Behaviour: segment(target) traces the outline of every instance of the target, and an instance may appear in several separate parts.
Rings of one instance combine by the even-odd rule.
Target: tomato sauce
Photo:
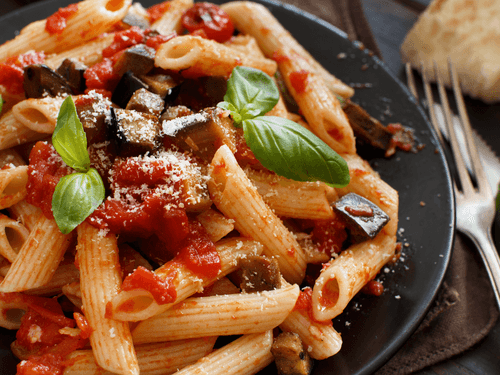
[[[374,280],[370,280],[361,290],[362,293],[376,296],[380,296],[383,294],[384,290],[383,284],[378,281]]]
[[[167,277],[163,278],[157,275],[153,272],[140,265],[135,271],[124,279],[122,286],[122,290],[127,291],[138,289],[143,289],[148,291],[159,305],[171,303],[176,300],[177,294],[174,283],[176,272],[169,273]]]
[[[74,14],[78,11],[78,4],[72,4],[66,7],[60,9],[55,13],[46,19],[45,29],[48,33],[52,35],[57,34],[61,34],[67,26],[67,20]]]
[[[309,75],[309,72],[305,70],[298,70],[300,71],[295,71],[290,73],[289,77],[290,81],[290,83],[296,92],[300,94],[305,92],[307,87],[307,79]]]
[[[330,256],[335,253],[340,253],[343,247],[343,243],[348,237],[345,223],[336,216],[335,218],[330,220],[314,220],[314,228],[312,232],[312,238],[318,247],[319,250],[326,253]]]
[[[319,321],[315,319],[312,308],[312,288],[306,286],[300,293],[296,303],[293,310],[298,311],[304,314],[307,314],[311,321],[328,326],[332,326],[332,320],[323,321]]]
[[[147,11],[149,18],[149,20],[151,24],[153,23],[163,16],[164,13],[167,12],[170,7],[170,5],[171,1],[166,1],[159,4],[154,5],[148,8]]]
[[[23,67],[34,64],[42,64],[45,60],[45,54],[42,52],[36,52],[32,51],[27,53],[11,57],[4,62],[0,64],[0,85],[4,85],[8,92],[15,95],[24,93],[23,83],[24,81],[24,75]]]
[[[41,209],[44,215],[48,218],[53,218],[52,207],[52,198],[57,184],[62,176],[72,173],[71,168],[66,165],[56,151],[53,146],[45,142],[41,142],[36,143],[31,152],[29,159],[28,176],[26,201]]]
[[[17,351],[23,354],[24,361],[18,364],[17,371],[18,375],[62,374],[65,367],[69,365],[72,361],[66,361],[65,357],[70,353],[85,346],[87,340],[83,339],[79,336],[72,336],[60,333],[60,329],[65,328],[73,328],[75,325],[75,321],[64,316],[60,306],[55,299],[43,298],[36,298],[29,304],[29,308],[22,319],[20,328],[16,334],[16,340],[13,344]]]

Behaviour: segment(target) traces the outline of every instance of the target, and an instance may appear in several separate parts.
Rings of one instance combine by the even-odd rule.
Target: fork
[[[497,303],[500,308],[500,258],[493,242],[491,232],[496,210],[495,199],[480,160],[474,141],[471,127],[463,99],[457,73],[452,63],[449,61],[449,68],[454,95],[460,119],[459,123],[453,121],[453,116],[449,105],[448,98],[442,79],[436,66],[434,68],[441,106],[444,113],[444,120],[448,135],[448,140],[451,146],[455,166],[459,175],[455,177],[454,188],[456,207],[456,229],[469,237],[474,243],[479,251],[490,279]],[[426,72],[422,63],[422,78],[430,116],[432,124],[438,135],[439,140],[444,147],[445,136],[442,131],[436,114],[432,90]],[[411,66],[407,63],[406,68],[408,85],[414,96],[418,98]],[[473,185],[470,173],[463,158],[462,153],[466,153],[471,166],[471,170],[477,186]],[[467,147],[460,147],[455,133],[461,130]],[[454,129],[458,125],[462,129]]]

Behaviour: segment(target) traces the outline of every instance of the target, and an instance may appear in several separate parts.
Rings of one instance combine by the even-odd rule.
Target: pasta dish
[[[358,292],[381,295],[384,286],[374,279],[385,265],[397,259],[398,195],[356,152],[356,137],[349,105],[354,90],[322,67],[261,4],[243,1],[228,2],[220,6],[183,0],[169,0],[146,9],[131,0],[85,0],[60,9],[49,18],[29,24],[13,39],[0,46],[0,205],[4,212],[0,216],[0,327],[17,331],[11,350],[20,359],[17,374],[132,374],[255,374],[275,361],[279,374],[309,374],[313,361],[332,357],[341,350],[342,339],[332,323]],[[388,135],[388,148],[397,142]]]

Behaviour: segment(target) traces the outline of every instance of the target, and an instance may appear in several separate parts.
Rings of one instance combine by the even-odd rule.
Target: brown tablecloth
[[[485,337],[494,325],[499,315],[492,290],[483,265],[473,244],[461,235],[457,235],[455,241],[450,265],[437,298],[417,330],[389,362],[378,371],[376,375],[410,374],[458,354],[468,349]],[[359,40],[370,50],[383,59],[364,15],[361,0],[282,0],[282,2],[294,5],[301,9],[313,14],[344,30],[351,40]]]

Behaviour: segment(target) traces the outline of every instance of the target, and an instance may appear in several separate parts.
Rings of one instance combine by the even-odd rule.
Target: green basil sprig
[[[70,233],[73,229],[85,220],[103,201],[105,197],[105,190],[103,182],[99,174],[94,168],[90,168],[90,160],[87,148],[87,138],[77,114],[75,104],[69,95],[62,104],[58,115],[56,127],[52,137],[53,146],[66,164],[78,172],[62,177],[56,187],[52,200],[52,209],[55,220],[60,230],[64,234]]]
[[[245,140],[256,157],[264,167],[284,177],[298,181],[322,181],[333,187],[343,187],[349,184],[350,179],[348,166],[345,160],[314,134],[298,124],[290,120],[278,117],[264,115],[274,107],[279,99],[279,91],[271,77],[259,70],[247,67],[239,66],[234,68],[228,82],[227,90],[223,101],[217,105],[230,111],[235,125],[243,128]]]

